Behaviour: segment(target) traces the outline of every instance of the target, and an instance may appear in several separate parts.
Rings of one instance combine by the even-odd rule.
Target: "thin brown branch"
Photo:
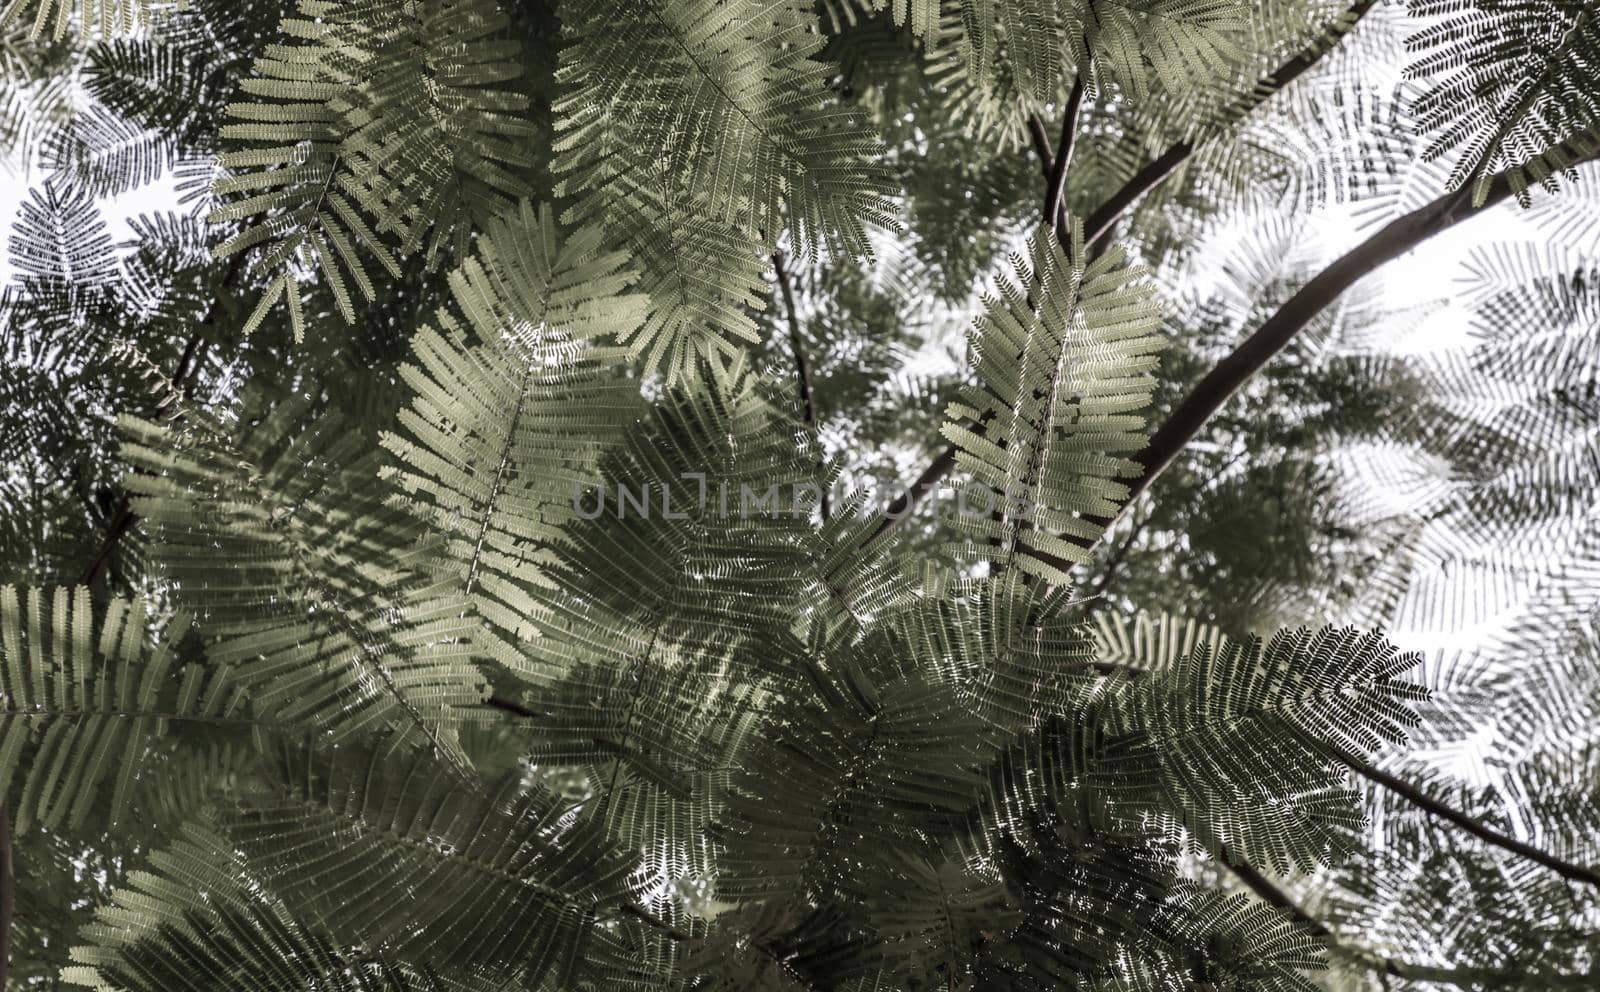
[[[186,398],[192,398],[193,388],[192,369],[198,366],[198,357],[204,342],[203,328],[191,336],[181,355],[172,377],[173,384],[181,391]]]
[[[1536,863],[1567,879],[1600,888],[1600,871],[1558,857],[1486,825],[1476,818],[1450,807],[1426,794],[1416,787],[1392,774],[1369,764],[1358,756],[1328,742],[1319,742],[1320,747],[1341,763],[1363,777],[1403,798],[1428,813],[1491,845]]]
[[[1185,140],[1171,146],[1159,157],[1146,165],[1120,188],[1100,207],[1091,214],[1085,223],[1085,244],[1096,244],[1106,237],[1119,219],[1146,194],[1169,179],[1189,159],[1196,147]]]
[[[1036,113],[1030,112],[1025,121],[1031,145],[1035,155],[1039,160],[1043,177],[1048,179],[1052,170],[1054,158],[1043,121]]]
[[[1377,4],[1377,0],[1356,0],[1311,44],[1257,82],[1254,90],[1234,106],[1235,113],[1241,115],[1258,107],[1316,65],[1342,41]]]
[[[1375,974],[1412,981],[1452,985],[1463,989],[1495,988],[1514,981],[1519,984],[1533,977],[1521,969],[1462,968],[1412,964],[1337,943],[1337,936],[1327,924],[1311,915],[1280,886],[1248,863],[1234,859],[1224,851],[1223,865],[1260,899],[1278,909],[1312,934],[1327,941],[1331,953],[1349,960]],[[1552,989],[1576,989],[1589,987],[1590,976],[1559,975],[1538,975],[1542,987]]]
[[[1181,140],[1140,170],[1087,218],[1085,225],[1085,242],[1091,259],[1099,255],[1099,245],[1128,210],[1146,194],[1166,181],[1190,158],[1197,146]],[[1241,112],[1248,112],[1307,72],[1332,50],[1376,4],[1377,0],[1358,0],[1342,14],[1337,26],[1259,81],[1238,107]],[[895,500],[863,546],[871,543],[910,513],[933,486],[943,479],[954,466],[955,450],[952,446],[939,455],[907,492]],[[1050,185],[1058,168],[1057,156],[1050,152],[1044,124],[1034,113],[1025,120],[1031,146]],[[1068,241],[1064,217],[1058,209],[1055,215],[1045,213],[1044,222],[1053,224],[1062,242]],[[1073,89],[1081,101],[1079,86],[1085,76],[1081,72]]]
[[[658,931],[670,939],[681,942],[693,939],[692,935],[676,928],[644,908],[634,903],[628,902],[619,906],[620,911],[645,923]]]
[[[111,525],[95,557],[80,576],[78,585],[88,587],[93,585],[108,566],[112,556],[121,539],[131,527],[135,519],[129,496],[124,492],[119,499],[118,508],[112,519]]]
[[[1357,0],[1312,44],[1260,79],[1250,91],[1230,108],[1232,116],[1243,117],[1302,76],[1326,57],[1376,4],[1377,0]],[[1159,156],[1144,166],[1085,221],[1085,244],[1092,247],[1106,238],[1114,224],[1145,195],[1171,178],[1198,148],[1194,142],[1184,140],[1172,144]]]
[[[1059,236],[1066,240],[1059,230],[1064,221],[1060,205],[1067,169],[1070,165],[1085,88],[1086,70],[1079,73],[1067,105],[1059,147],[1053,154],[1048,146],[1044,124],[1036,114],[1028,115],[1028,128],[1034,149],[1046,177],[1047,189],[1042,223],[1052,223],[1053,217]],[[913,484],[890,504],[876,526],[860,545],[864,550],[913,513],[922,500],[953,470],[957,459],[957,448],[951,444],[928,466]]]
[[[195,377],[201,365],[205,339],[217,324],[224,309],[220,296],[212,303],[183,348],[170,381],[171,389],[158,400],[156,410],[157,416],[165,416],[178,394],[188,401],[193,398]],[[118,545],[135,522],[136,516],[132,509],[130,496],[124,491],[120,497],[105,538],[93,559],[80,576],[78,585],[91,587],[107,569]],[[243,270],[244,254],[239,252],[230,259],[218,287],[219,294],[231,288]]]
[[[485,705],[525,718],[535,718],[539,716],[537,712],[519,702],[500,695],[492,695],[485,701]]]
[[[813,426],[817,423],[817,414],[808,362],[804,350],[800,324],[783,252],[777,250],[772,256],[777,281],[785,306],[792,354],[796,366],[799,402],[804,422]]]
[[[1363,758],[1327,741],[1301,735],[1301,739],[1309,746],[1321,751],[1348,769],[1404,799],[1428,813],[1443,820],[1492,845],[1545,867],[1568,879],[1600,888],[1600,874],[1595,869],[1567,861],[1488,826],[1476,818],[1434,799],[1413,785],[1372,765]],[[1265,900],[1304,922],[1312,920],[1294,905],[1283,892],[1248,865],[1236,864],[1230,855],[1222,859],[1250,887]],[[1134,665],[1093,660],[1085,664],[1102,675],[1138,678],[1152,674],[1149,669]]]
[[[1309,914],[1280,886],[1259,872],[1255,867],[1244,861],[1236,858],[1224,850],[1221,861],[1240,881],[1266,903],[1273,906],[1317,936],[1332,937],[1332,931],[1327,925]]]
[[[1418,965],[1386,957],[1375,956],[1359,950],[1340,948],[1335,950],[1381,976],[1398,978],[1411,982],[1448,985],[1469,990],[1536,987],[1549,990],[1592,989],[1594,979],[1589,975],[1547,974],[1530,973],[1526,969],[1513,966],[1504,968],[1484,968]]]
[[[1287,346],[1329,305],[1366,276],[1439,234],[1502,203],[1514,194],[1509,177],[1504,173],[1492,180],[1483,203],[1474,207],[1472,186],[1442,196],[1395,220],[1321,271],[1199,382],[1158,429],[1138,459],[1144,470],[1131,484],[1123,503],[1123,512],[1175,461],[1211,418],[1237,391]],[[1577,158],[1573,165],[1598,157],[1590,153]],[[1102,521],[1108,528],[1114,521]]]
[[[1067,176],[1073,156],[1086,89],[1086,78],[1089,68],[1086,64],[1077,75],[1064,107],[1061,133],[1057,148],[1050,162],[1042,215],[1044,222],[1053,226],[1063,224],[1063,206]]]
[[[786,310],[792,356],[796,366],[799,402],[804,423],[815,430],[818,419],[810,368],[805,351],[800,322],[786,265],[784,253],[780,250],[772,254],[776,278]],[[828,520],[831,512],[829,495],[824,485],[819,500],[822,520]]]
[[[890,504],[874,529],[862,543],[861,548],[870,546],[902,520],[910,516],[923,499],[952,471],[956,463],[957,450],[953,445],[943,451],[923,472],[913,484]]]

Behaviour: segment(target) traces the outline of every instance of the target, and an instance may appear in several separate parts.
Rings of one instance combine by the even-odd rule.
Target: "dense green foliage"
[[[0,909],[6,988],[375,990],[1149,990],[1579,989],[1600,964],[1600,244],[1589,160],[1600,156],[1600,19],[1581,0],[864,0],[10,0],[0,7],[0,127],[27,191],[9,230],[0,333]],[[1467,238],[1465,291],[1358,280],[1436,235]]]

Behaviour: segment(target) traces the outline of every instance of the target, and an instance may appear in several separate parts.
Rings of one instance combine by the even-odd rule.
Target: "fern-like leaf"
[[[155,0],[10,0],[0,12],[0,31],[16,25],[27,25],[29,39],[37,39],[47,36],[58,41],[74,32],[89,38],[121,34],[131,34],[149,22]]]
[[[1099,536],[1105,519],[1115,517],[1127,488],[1116,480],[1138,473],[1130,456],[1145,445],[1143,412],[1152,397],[1157,352],[1162,346],[1152,288],[1116,248],[1085,267],[1081,243],[1074,246],[1070,257],[1049,230],[1040,229],[1030,241],[1030,259],[1014,259],[1019,282],[1005,281],[972,335],[978,384],[962,389],[961,399],[950,405],[943,433],[957,448],[957,464],[970,472],[989,500],[976,512],[963,513],[957,523],[969,538],[961,552],[969,558],[1018,567],[1051,583],[1066,584],[1069,567],[1086,559],[1085,548]]]
[[[593,480],[598,453],[619,436],[639,405],[637,385],[619,373],[620,351],[590,346],[586,339],[602,335],[625,337],[643,318],[645,298],[622,292],[631,277],[621,253],[600,251],[597,232],[589,228],[562,239],[550,214],[525,204],[514,221],[493,224],[474,257],[450,277],[457,309],[440,312],[437,327],[425,326],[413,341],[414,361],[400,375],[415,391],[411,406],[398,414],[398,432],[383,434],[382,443],[396,458],[386,471],[407,495],[407,508],[446,540],[441,552],[447,567],[458,573],[476,612],[501,636],[490,641],[494,658],[511,671],[527,670],[529,650],[519,642],[538,634],[530,625],[532,587],[554,585],[548,573],[563,523],[572,518],[574,494]]]
[[[297,271],[316,269],[347,319],[355,320],[351,283],[369,300],[375,293],[363,253],[398,279],[400,257],[423,249],[431,261],[447,248],[461,256],[471,233],[529,189],[519,172],[532,163],[527,149],[535,132],[517,113],[527,99],[499,85],[520,74],[516,43],[495,38],[507,21],[492,0],[381,0],[351,5],[305,0],[281,27],[301,44],[270,46],[242,88],[256,101],[232,103],[227,109],[236,122],[221,129],[223,141],[243,146],[223,153],[221,163],[233,174],[218,181],[216,192],[233,200],[213,212],[211,220],[248,222],[216,250],[221,256],[265,244],[259,266],[279,272],[257,309],[252,325],[282,297],[299,332]]]
[[[227,670],[177,664],[178,644],[189,631],[188,617],[179,616],[166,625],[158,642],[149,638],[147,608],[143,600],[112,599],[102,610],[92,606],[87,589],[23,590],[0,587],[0,676],[4,689],[0,712],[0,790],[19,831],[77,829],[102,800],[108,825],[115,825],[127,810],[134,789],[150,779],[159,763],[158,746],[171,723],[245,724],[243,693]]]
[[[1111,709],[1107,752],[1098,774],[1109,797],[1119,802],[1118,789],[1143,789],[1155,782],[1157,805],[1190,829],[1198,842],[1223,854],[1285,871],[1324,863],[1345,845],[1362,816],[1353,794],[1343,787],[1346,771],[1318,749],[1319,740],[1365,756],[1387,743],[1400,743],[1418,718],[1410,703],[1426,698],[1426,690],[1396,677],[1421,662],[1418,656],[1400,653],[1380,635],[1328,628],[1315,633],[1303,629],[1279,632],[1264,646],[1257,638],[1196,647],[1167,672],[1142,675]]]
[[[345,740],[381,730],[423,740],[459,758],[452,727],[461,713],[483,700],[487,686],[472,659],[474,626],[458,586],[447,577],[425,575],[431,552],[418,524],[400,509],[385,506],[372,449],[332,418],[308,418],[293,401],[280,403],[236,445],[217,426],[194,422],[177,431],[126,417],[128,458],[144,470],[127,477],[160,570],[180,598],[198,610],[204,632],[218,640],[209,650],[213,662],[235,664],[259,712]],[[226,571],[214,568],[219,553],[232,562]]]
[[[1600,145],[1600,13],[1591,4],[1541,0],[1410,0],[1412,15],[1436,21],[1407,40],[1416,56],[1407,73],[1431,84],[1414,102],[1420,130],[1433,138],[1424,155],[1431,160],[1459,148],[1461,155],[1449,176],[1452,189],[1472,182],[1477,201],[1487,195],[1489,181],[1498,173],[1510,172],[1519,188],[1545,181],[1572,164],[1574,148],[1584,153]]]
[[[787,228],[808,248],[825,243],[841,253],[866,251],[866,226],[892,226],[888,176],[879,142],[859,111],[842,104],[829,89],[827,67],[814,59],[823,41],[811,4],[791,0],[735,5],[708,0],[646,0],[624,6],[587,0],[563,8],[563,31],[569,40],[558,75],[556,172],[563,177],[557,192],[581,197],[573,216],[602,224],[627,244],[646,270],[644,282],[656,309],[633,349],[675,379],[692,355],[720,351],[753,338],[753,327],[740,308],[762,297],[759,261]]]
[[[407,963],[404,958],[333,940],[326,931],[295,918],[271,892],[271,885],[213,830],[190,826],[179,841],[152,854],[150,868],[132,872],[128,888],[119,889],[110,904],[101,907],[83,935],[87,942],[72,948],[73,965],[63,970],[63,981],[104,992],[154,992],[200,986],[254,992],[287,992],[291,989],[316,989],[331,992],[504,992],[513,986],[505,978],[461,969],[446,975]]]
[[[250,800],[226,822],[227,833],[298,915],[377,947],[393,943],[415,958],[464,965],[494,965],[526,970],[535,979],[554,965],[567,969],[587,954],[604,954],[622,941],[616,928],[635,895],[631,879],[636,863],[597,830],[571,821],[569,804],[553,795],[525,787],[515,774],[490,791],[464,781],[449,768],[413,753],[347,749],[314,753],[288,748],[280,760],[285,792]],[[395,890],[412,893],[408,899],[393,899]]]

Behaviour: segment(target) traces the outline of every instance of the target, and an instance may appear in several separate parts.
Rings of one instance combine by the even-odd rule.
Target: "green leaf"
[[[431,549],[414,518],[385,504],[373,448],[330,416],[310,418],[296,401],[282,401],[258,421],[241,425],[235,442],[215,423],[192,422],[172,429],[125,417],[126,456],[143,470],[126,477],[159,571],[179,598],[196,609],[203,633],[216,639],[208,654],[213,662],[235,665],[259,713],[343,740],[383,731],[425,741],[462,761],[452,726],[487,693],[475,661],[474,625],[459,587],[451,579],[426,573]]]
[[[624,253],[601,251],[598,233],[590,228],[562,239],[548,210],[536,213],[526,202],[514,220],[493,225],[473,257],[449,278],[456,307],[439,312],[436,327],[425,325],[412,342],[414,361],[399,374],[414,391],[410,406],[398,414],[395,431],[380,438],[395,459],[384,471],[406,495],[405,507],[444,541],[439,562],[459,577],[475,612],[499,635],[485,638],[486,649],[506,668],[532,675],[527,639],[538,635],[529,621],[534,588],[554,586],[549,571],[563,524],[572,517],[574,495],[594,477],[598,455],[620,436],[641,405],[636,384],[620,372],[621,351],[590,344],[595,336],[625,337],[644,318],[645,298],[622,291],[631,279]]]
[[[165,625],[158,640],[151,637],[145,600],[113,599],[102,608],[93,607],[87,589],[23,590],[0,586],[0,678],[3,682],[3,702],[0,706],[0,790],[20,832],[81,830],[92,811],[112,827],[126,814],[134,789],[150,783],[166,758],[161,745],[171,723],[249,725],[242,691],[227,669],[177,664],[178,645],[189,631],[189,618],[180,614]]]
[[[957,464],[968,472],[986,500],[971,499],[976,512],[963,513],[956,524],[967,540],[958,550],[965,559],[1017,567],[1050,583],[1067,584],[1071,565],[1084,561],[1107,520],[1115,517],[1128,489],[1117,480],[1138,474],[1140,466],[1130,458],[1144,445],[1144,414],[1153,394],[1157,352],[1163,347],[1153,289],[1140,268],[1129,265],[1118,248],[1085,265],[1082,244],[1073,245],[1070,257],[1050,230],[1040,229],[1030,241],[1030,259],[1014,259],[1018,282],[1004,281],[971,335],[977,378],[949,408],[943,435],[957,447]]]
[[[510,777],[488,790],[416,752],[385,750],[283,751],[283,794],[250,799],[224,824],[228,835],[297,915],[376,947],[393,944],[413,958],[450,966],[489,965],[526,969],[533,980],[552,967],[619,954],[629,938],[617,928],[624,907],[636,897],[632,877],[636,862],[596,829],[570,821],[570,804]]]
[[[1365,758],[1385,744],[1403,743],[1406,729],[1420,722],[1411,704],[1427,698],[1426,689],[1397,677],[1421,662],[1418,655],[1402,653],[1380,635],[1330,627],[1314,633],[1305,629],[1280,631],[1264,645],[1257,638],[1197,646],[1167,670],[1138,677],[1111,707],[1105,756],[1097,775],[1110,802],[1163,810],[1191,831],[1197,842],[1221,854],[1284,871],[1326,863],[1346,846],[1362,815],[1354,793],[1344,787],[1348,771],[1317,748],[1322,740]],[[1154,802],[1140,796],[1153,784]]]

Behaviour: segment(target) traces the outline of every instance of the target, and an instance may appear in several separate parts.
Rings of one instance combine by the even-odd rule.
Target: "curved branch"
[[[1071,163],[1086,89],[1087,65],[1077,75],[1064,108],[1061,134],[1055,154],[1049,161],[1043,212],[1044,221],[1058,227],[1064,223],[1063,206],[1067,174]],[[1041,154],[1041,161],[1046,161]]]
[[[1339,944],[1333,929],[1306,911],[1285,890],[1247,863],[1235,860],[1224,851],[1222,862],[1244,885],[1265,902],[1275,907],[1310,933],[1327,941],[1331,954],[1346,958],[1358,966],[1376,974],[1411,981],[1451,985],[1465,989],[1496,988],[1510,982],[1523,982],[1535,978],[1547,989],[1577,989],[1590,987],[1592,977],[1563,974],[1530,976],[1525,970],[1419,965],[1371,953],[1363,949]]]
[[[1094,245],[1106,237],[1114,225],[1138,200],[1172,176],[1188,159],[1196,148],[1191,142],[1183,141],[1171,146],[1159,157],[1146,165],[1085,220],[1085,245]]]
[[[1137,458],[1144,471],[1130,485],[1121,513],[1165,471],[1227,401],[1304,330],[1319,313],[1360,280],[1437,235],[1504,202],[1515,193],[1509,173],[1501,173],[1491,183],[1480,205],[1473,205],[1474,189],[1467,185],[1393,221],[1328,266],[1304,286],[1250,336],[1199,381],[1152,437],[1148,446]],[[1574,166],[1600,157],[1600,149],[1575,157]],[[1091,551],[1103,540],[1102,536],[1086,547]],[[1115,520],[1102,521],[1108,528]]]
[[[928,466],[913,484],[890,504],[877,525],[861,544],[862,548],[868,547],[913,512],[920,503],[955,467],[957,450],[953,445],[948,447]]]
[[[1459,828],[1491,845],[1534,862],[1555,872],[1564,878],[1600,888],[1600,871],[1565,860],[1485,825],[1474,817],[1434,799],[1403,779],[1375,767],[1359,756],[1332,743],[1302,734],[1297,735],[1306,745],[1322,752],[1346,768],[1401,797],[1426,812]],[[1325,927],[1294,904],[1287,894],[1247,863],[1235,860],[1224,846],[1222,859],[1240,880],[1268,902],[1319,933],[1326,933]],[[1151,669],[1135,665],[1103,661],[1091,661],[1084,664],[1105,676],[1118,675],[1133,679],[1150,675]]]
[[[1416,787],[1392,774],[1369,764],[1361,758],[1327,742],[1319,742],[1321,748],[1341,763],[1363,777],[1405,799],[1428,813],[1453,825],[1491,845],[1544,866],[1564,878],[1600,888],[1600,871],[1558,857],[1486,825],[1477,819],[1432,798]]]
[[[1313,935],[1328,938],[1333,936],[1331,928],[1305,911],[1287,892],[1247,862],[1235,859],[1224,849],[1220,860],[1240,881],[1266,903],[1271,905],[1302,926]]]
[[[529,719],[537,718],[541,716],[538,712],[515,700],[499,694],[493,694],[483,702],[488,707],[510,713],[516,716]]]
[[[1043,122],[1037,113],[1030,113],[1027,117],[1025,122],[1033,151],[1040,162],[1042,174],[1046,179],[1050,176],[1054,157],[1051,151]]]

